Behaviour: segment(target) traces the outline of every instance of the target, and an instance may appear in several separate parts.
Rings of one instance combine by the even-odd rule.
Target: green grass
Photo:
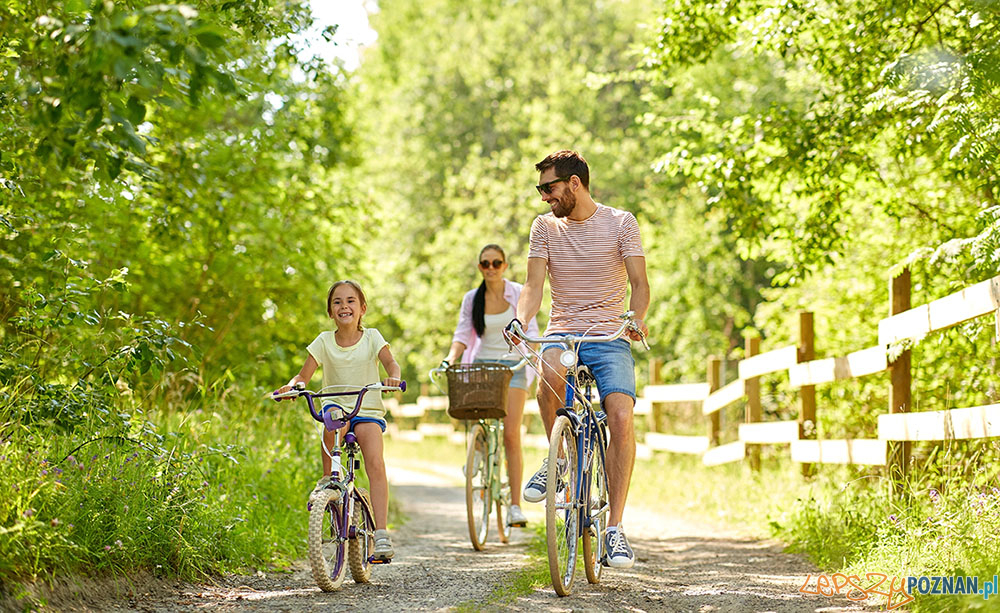
[[[125,398],[110,401],[118,405],[94,403],[71,424],[61,424],[59,419],[24,424],[13,402],[0,407],[0,490],[6,493],[0,500],[0,582],[8,595],[18,593],[22,584],[58,574],[121,575],[139,571],[189,578],[260,567],[281,568],[304,553],[308,494],[321,472],[317,430],[302,403],[269,403],[256,391],[192,405],[159,406],[144,413]],[[390,522],[401,521],[396,505],[390,506]],[[366,485],[362,471],[358,484]]]
[[[550,584],[550,578],[548,566],[544,523],[538,523],[533,528],[533,535],[528,547],[526,563],[523,567],[494,587],[488,596],[482,600],[468,601],[458,604],[454,609],[460,613],[471,613],[481,611],[504,610],[512,604],[520,597],[531,593]]]

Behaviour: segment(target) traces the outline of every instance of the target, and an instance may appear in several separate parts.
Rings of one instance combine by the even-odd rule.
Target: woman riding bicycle
[[[479,255],[479,269],[484,279],[479,287],[466,293],[462,301],[461,308],[451,347],[445,362],[452,365],[461,357],[462,363],[483,362],[500,363],[509,366],[517,365],[520,355],[510,353],[502,332],[507,323],[513,318],[522,286],[503,277],[508,265],[503,249],[496,244],[484,246]],[[509,385],[507,413],[504,422],[504,442],[511,495],[511,504],[507,524],[517,527],[524,527],[528,521],[519,507],[523,465],[521,445],[521,426],[524,404],[533,373],[530,369],[524,368],[514,372]],[[538,327],[533,316],[527,326],[529,333],[537,335]]]

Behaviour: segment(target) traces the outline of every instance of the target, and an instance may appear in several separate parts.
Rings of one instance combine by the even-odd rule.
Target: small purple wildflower
[[[121,540],[117,540],[116,539],[115,544],[118,548],[122,548],[123,546],[123,544]]]
[[[75,456],[71,455],[67,457],[67,461],[71,464],[76,464],[77,462]]]
[[[939,502],[940,497],[939,493],[936,489],[932,488],[929,491],[929,495],[931,499],[935,504]]]
[[[110,545],[105,545],[104,548],[105,551],[110,551],[112,549]]]
[[[890,516],[889,514],[889,520],[893,522],[893,523],[897,523],[898,519],[896,515],[895,514],[891,514]]]
[[[26,517],[31,517],[35,514],[35,510],[33,508],[29,508],[24,511],[23,514]]]
[[[43,470],[39,473],[43,476],[49,475],[47,470]]]

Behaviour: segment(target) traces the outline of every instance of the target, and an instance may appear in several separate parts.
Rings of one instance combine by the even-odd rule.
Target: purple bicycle
[[[364,395],[371,391],[405,391],[406,383],[402,381],[398,387],[375,383],[350,391],[328,391],[348,386],[330,386],[315,392],[307,391],[303,383],[287,393],[271,395],[275,400],[291,398],[305,397],[312,417],[335,435],[333,448],[323,450],[332,460],[332,476],[326,488],[314,490],[310,496],[308,507],[310,512],[308,535],[309,558],[314,580],[323,591],[337,591],[342,585],[348,564],[355,583],[367,583],[371,575],[371,565],[390,562],[374,558],[375,525],[371,502],[367,490],[355,486],[355,470],[361,467],[357,456],[361,449],[353,432],[344,435],[342,446],[340,431],[360,410]],[[345,407],[332,398],[356,396],[353,409]],[[323,398],[321,410],[317,411],[314,400]]]

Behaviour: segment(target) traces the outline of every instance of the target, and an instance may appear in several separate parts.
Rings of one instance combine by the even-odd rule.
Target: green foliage
[[[421,375],[445,354],[457,317],[462,294],[480,283],[475,261],[481,246],[497,242],[508,252],[511,279],[524,281],[528,232],[533,217],[548,210],[531,187],[538,181],[532,165],[557,148],[581,150],[591,165],[591,189],[598,201],[636,213],[642,229],[654,299],[649,317],[655,354],[668,359],[670,377],[701,375],[706,354],[740,345],[739,329],[749,321],[761,285],[769,272],[735,257],[728,239],[715,234],[723,225],[702,226],[704,221],[686,205],[698,194],[685,194],[681,184],[649,171],[657,127],[644,122],[651,107],[635,69],[641,58],[637,48],[644,36],[641,23],[655,7],[650,1],[562,3],[553,19],[553,7],[520,1],[499,4],[478,1],[459,4],[443,1],[382,3],[373,21],[379,41],[364,53],[357,80],[365,182],[377,207],[380,233],[371,244],[372,257],[358,266],[370,276],[375,321],[391,341],[407,348],[403,365],[407,377]]]
[[[993,134],[997,127],[996,85],[996,3],[864,2],[727,2],[709,6],[687,1],[668,4],[661,19],[657,46],[647,52],[651,72],[662,75],[681,92],[691,86],[705,102],[689,110],[671,131],[678,137],[660,163],[664,170],[681,172],[697,181],[711,204],[725,210],[746,249],[790,258],[799,270],[812,270],[855,244],[850,229],[861,201],[891,218],[921,217],[923,235],[915,246],[932,245],[969,232],[977,212],[993,202],[997,180]],[[726,66],[739,71],[731,81],[704,81],[697,76]],[[730,107],[726,89],[744,93],[749,104]],[[929,195],[922,185],[927,178],[935,184]]]
[[[285,563],[301,552],[305,513],[304,496],[318,470],[311,436],[287,436],[291,432],[308,432],[301,411],[262,410],[255,407],[254,397],[242,396],[216,404],[217,412],[196,410],[176,413],[165,425],[153,425],[128,393],[115,397],[92,397],[74,416],[64,413],[19,426],[14,402],[0,405],[0,419],[5,423],[0,451],[0,484],[8,494],[0,506],[0,574],[6,582],[80,569],[98,573],[146,568],[156,574],[198,575],[229,568]]]
[[[318,472],[314,446],[295,434],[307,420],[300,411],[263,410],[255,380],[287,379],[288,364],[325,319],[320,295],[329,283],[328,262],[343,259],[355,247],[336,231],[355,210],[344,176],[356,161],[347,114],[343,76],[338,67],[300,59],[291,37],[309,24],[305,6],[264,0],[176,5],[70,1],[6,3],[0,10],[0,450],[2,488],[11,493],[0,506],[0,576],[4,582],[70,571],[118,572],[137,569],[188,576],[240,566],[281,563],[301,551],[304,505],[298,503]]]
[[[771,523],[774,534],[790,543],[792,550],[806,553],[823,569],[864,576],[865,572],[879,572],[900,577],[925,575],[976,576],[988,581],[1000,571],[1000,561],[997,557],[997,531],[1000,526],[1000,490],[982,485],[996,480],[995,470],[969,472],[973,459],[985,460],[982,465],[989,466],[997,451],[994,444],[961,443],[935,450],[942,456],[926,464],[912,479],[904,496],[892,495],[881,481],[856,480],[848,482],[841,488],[815,491],[800,499]],[[959,611],[978,610],[984,606],[982,596],[918,596],[911,608],[916,611]]]

